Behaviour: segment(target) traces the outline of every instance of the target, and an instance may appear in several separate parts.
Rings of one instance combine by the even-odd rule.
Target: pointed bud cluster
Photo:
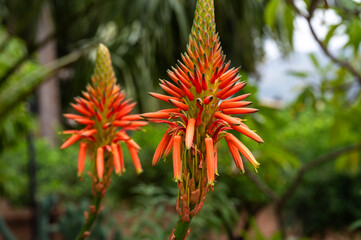
[[[122,148],[121,150],[120,142],[125,142],[132,157],[135,168],[138,173],[142,172],[142,168],[139,160],[138,153],[140,148],[128,135],[126,131],[137,130],[146,125],[147,121],[142,121],[138,114],[130,115],[135,105],[136,104],[126,100],[126,96],[116,83],[116,79],[111,64],[111,60],[109,51],[104,45],[100,44],[97,51],[96,65],[91,84],[87,86],[87,91],[83,93],[83,97],[74,98],[76,102],[72,106],[78,114],[63,114],[67,118],[73,120],[79,124],[84,125],[83,129],[79,130],[68,130],[62,133],[72,135],[62,144],[61,149],[64,149],[81,140],[79,151],[78,164],[78,175],[81,176],[84,170],[85,165],[86,153],[88,150],[89,156],[94,156],[94,162],[92,171],[99,181],[103,180],[105,174],[110,174],[113,168],[118,175],[125,171]]]
[[[201,187],[202,192],[199,198],[191,204],[182,200],[186,195],[191,193],[189,182],[184,179],[195,181],[195,186],[203,186],[201,182],[206,182],[207,186],[213,187],[217,170],[217,149],[216,144],[221,138],[225,137],[237,167],[243,172],[243,165],[240,153],[256,167],[259,165],[250,152],[239,140],[225,131],[235,130],[259,143],[264,143],[261,138],[244,124],[241,119],[230,115],[235,114],[240,115],[254,113],[257,109],[247,107],[252,103],[244,100],[250,95],[248,94],[232,97],[246,86],[246,82],[240,82],[239,68],[231,68],[223,53],[219,38],[215,28],[214,7],[214,0],[198,0],[193,24],[186,52],[181,55],[182,61],[178,61],[177,65],[167,72],[171,81],[161,80],[160,87],[168,94],[149,93],[154,97],[172,104],[176,108],[141,115],[144,119],[149,121],[170,124],[156,151],[153,160],[154,166],[162,156],[167,156],[173,144],[173,157],[174,177],[180,187],[180,200],[183,210],[189,205],[194,209],[202,205],[202,197],[206,187]],[[184,187],[184,196],[181,192]],[[180,210],[183,215],[188,215]]]

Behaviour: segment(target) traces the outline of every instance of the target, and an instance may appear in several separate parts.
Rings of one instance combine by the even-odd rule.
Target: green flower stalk
[[[125,170],[125,166],[123,158],[123,153],[120,143],[124,142],[128,149],[132,158],[134,166],[138,174],[142,172],[141,164],[138,155],[140,148],[136,142],[129,137],[127,132],[133,130],[137,130],[148,124],[142,120],[138,114],[130,115],[136,103],[125,100],[126,95],[116,83],[116,79],[113,70],[109,51],[104,45],[100,44],[97,51],[96,64],[91,84],[87,86],[87,91],[83,93],[84,98],[80,97],[75,98],[76,103],[72,104],[72,106],[78,114],[65,114],[66,118],[73,120],[79,124],[85,126],[80,130],[67,130],[62,133],[72,135],[62,144],[61,149],[64,149],[77,142],[80,141],[78,163],[78,176],[81,177],[85,167],[86,156],[88,153],[91,163],[91,170],[89,174],[92,179],[92,192],[94,196],[94,203],[85,214],[86,221],[77,239],[83,239],[90,234],[90,230],[93,223],[101,209],[100,205],[103,198],[111,181],[111,174],[114,168],[116,175],[121,175]]]
[[[202,208],[208,190],[214,188],[215,178],[218,174],[217,167],[217,142],[224,137],[239,171],[244,172],[241,154],[256,168],[260,165],[245,145],[226,130],[235,130],[259,143],[264,143],[261,138],[244,124],[244,120],[230,115],[233,114],[239,115],[250,114],[259,110],[247,107],[252,102],[244,101],[250,94],[231,97],[246,86],[246,82],[240,82],[239,68],[230,68],[230,62],[225,63],[225,59],[216,30],[214,12],[214,0],[197,0],[194,20],[186,52],[181,55],[182,61],[178,61],[177,65],[167,72],[172,82],[165,80],[160,80],[160,86],[169,96],[156,93],[149,93],[154,97],[169,103],[175,107],[141,115],[144,119],[153,122],[166,123],[170,126],[156,149],[153,159],[153,165],[157,164],[162,157],[166,157],[173,150],[173,163],[174,179],[178,186],[178,194],[176,208],[179,215],[179,220],[172,234],[169,239],[186,239],[189,232],[188,228],[191,220]]]

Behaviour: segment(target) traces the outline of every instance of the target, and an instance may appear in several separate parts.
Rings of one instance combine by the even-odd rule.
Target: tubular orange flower
[[[208,137],[205,140],[206,150],[206,154],[207,170],[207,174],[208,184],[210,185],[214,185],[215,171],[215,163],[213,142],[212,138]]]
[[[176,181],[178,178],[179,195],[177,202],[177,210],[180,216],[180,220],[174,232],[175,239],[183,239],[185,235],[185,221],[189,221],[200,210],[203,205],[206,192],[213,187],[217,170],[217,142],[226,135],[227,130],[235,130],[259,143],[264,142],[255,132],[250,129],[238,118],[231,116],[231,114],[246,114],[255,113],[257,109],[247,107],[252,102],[244,101],[250,94],[231,97],[246,86],[246,82],[240,82],[239,68],[231,68],[231,63],[227,62],[222,50],[218,34],[216,32],[214,13],[214,0],[197,0],[195,15],[187,49],[181,56],[182,60],[167,72],[173,83],[161,79],[161,86],[168,95],[150,93],[150,95],[163,101],[170,102],[176,109],[145,114],[141,116],[148,121],[170,124],[170,126],[157,149],[153,161],[153,165],[158,162],[162,154],[166,157],[173,145],[173,165]],[[258,167],[258,164],[251,153],[244,145],[229,136],[227,142],[238,168],[244,170],[239,151],[251,162],[254,167]],[[185,201],[190,193],[197,190],[200,192],[197,199],[193,197],[191,202]],[[183,181],[177,176],[182,176],[188,180]],[[196,187],[191,186],[192,181]]]
[[[194,134],[195,128],[195,124],[196,120],[194,118],[190,118],[187,125],[186,132],[185,144],[187,149],[190,149],[193,143]]]
[[[104,149],[101,147],[97,149],[96,163],[97,173],[99,180],[102,181],[104,173]]]
[[[80,114],[63,114],[67,118],[72,119],[86,126],[81,130],[69,132],[72,136],[62,144],[61,149],[67,148],[78,141],[83,140],[80,145],[78,175],[82,173],[84,168],[85,152],[86,145],[90,151],[95,148],[97,152],[102,151],[104,156],[109,156],[102,149],[109,149],[112,153],[113,161],[108,161],[108,158],[104,159],[104,168],[103,172],[108,173],[108,170],[114,166],[116,174],[121,174],[125,169],[121,166],[122,158],[122,153],[116,149],[120,149],[119,142],[123,141],[137,149],[140,148],[125,132],[138,129],[148,124],[137,114],[129,115],[136,104],[125,99],[125,94],[116,83],[116,81],[112,67],[109,51],[104,45],[99,45],[95,69],[91,84],[87,88],[87,92],[83,92],[84,98],[79,97],[75,99],[77,102],[70,105]],[[93,169],[93,173],[97,172],[99,179],[102,179],[102,170],[98,166],[98,156],[97,158],[97,170]],[[135,161],[137,171],[141,172],[140,161]],[[119,136],[127,136],[127,138],[122,138]],[[134,151],[132,156],[135,156]]]
[[[175,137],[174,135],[173,152],[173,163],[174,177],[175,181],[182,181],[181,176],[181,136],[177,135]]]
[[[86,154],[87,144],[85,143],[80,143],[78,159],[78,176],[80,177],[82,174],[85,166]]]
[[[110,54],[108,50],[104,45],[100,44],[98,48],[95,69],[92,78],[91,84],[87,86],[87,91],[83,93],[83,97],[79,97],[75,98],[75,103],[71,104],[77,114],[69,113],[64,115],[66,118],[71,119],[84,126],[82,130],[68,130],[62,133],[72,135],[62,144],[61,149],[64,149],[79,141],[80,141],[78,160],[78,175],[81,176],[85,166],[86,155],[87,151],[92,161],[90,174],[93,180],[92,189],[95,204],[91,206],[86,222],[78,235],[77,239],[84,239],[93,223],[100,209],[100,203],[110,183],[110,177],[114,167],[115,174],[119,175],[125,171],[123,153],[119,143],[125,142],[130,152],[137,173],[143,172],[138,155],[140,148],[136,142],[127,135],[127,131],[137,130],[146,125],[147,121],[142,121],[143,118],[136,114],[129,115],[136,104],[126,100],[126,96],[117,84],[111,64]]]

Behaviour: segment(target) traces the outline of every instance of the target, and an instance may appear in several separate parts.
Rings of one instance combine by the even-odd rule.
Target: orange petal
[[[125,169],[124,158],[122,149],[120,145],[117,145],[118,149],[119,156],[121,168],[122,173],[123,172],[125,172]]]
[[[215,173],[218,177],[219,174],[218,173],[217,158],[217,142],[214,146],[214,159],[215,167],[214,165],[215,171]]]
[[[225,139],[226,137],[226,141],[228,141],[232,143],[241,153],[253,166],[254,168],[258,168],[260,164],[258,163],[253,155],[247,147],[238,139],[233,135],[229,133],[227,133]]]
[[[72,103],[71,106],[80,113],[89,117],[93,115],[87,110],[83,107],[81,105],[75,104]]]
[[[182,96],[175,91],[173,90],[169,87],[163,84],[160,84],[161,88],[166,92],[171,95],[178,98],[182,98]]]
[[[75,120],[75,121],[81,124],[88,125],[93,125],[95,122],[92,120],[84,118],[78,118],[73,120]]]
[[[102,181],[104,173],[104,151],[102,147],[101,147],[97,149],[96,166],[97,170],[97,174],[100,181]]]
[[[177,181],[182,181],[181,172],[182,172],[181,163],[181,136],[177,135],[175,137],[174,135],[173,153],[173,162],[174,180]]]
[[[166,148],[164,153],[164,157],[167,157],[170,153],[173,147],[174,141],[174,136],[171,136],[171,138]]]
[[[258,112],[258,109],[252,108],[228,108],[226,109],[222,109],[222,112],[226,114],[248,114],[256,112]]]
[[[195,129],[195,124],[196,120],[194,118],[190,118],[188,121],[187,127],[186,130],[185,144],[187,149],[190,149],[192,147],[194,135]]]
[[[242,160],[240,155],[236,147],[231,143],[230,144],[227,140],[227,143],[229,147],[231,154],[238,169],[240,169],[243,174],[245,172]]]
[[[179,101],[175,100],[169,99],[169,102],[175,106],[176,107],[181,109],[185,111],[188,111],[189,108],[188,105],[185,104]]]
[[[241,101],[225,102],[224,101],[218,106],[223,109],[230,108],[238,108],[245,107],[253,103],[249,101]]]
[[[92,129],[88,130],[84,132],[83,131],[81,135],[84,137],[89,137],[95,134],[96,132],[97,134],[97,130],[95,129]]]
[[[63,149],[64,149],[70,146],[75,143],[81,139],[81,136],[77,134],[73,135],[70,137],[64,142],[60,148]]]
[[[156,93],[149,92],[150,95],[154,97],[163,101],[169,102],[167,101],[170,99],[179,100],[179,98],[168,96]]]
[[[151,113],[147,113],[141,114],[142,119],[143,118],[153,118],[168,119],[170,117],[170,113],[166,112],[149,112]]]
[[[129,115],[125,116],[120,120],[128,120],[132,121],[137,120],[141,120],[142,119],[139,114],[135,114],[133,115]]]
[[[241,124],[237,119],[230,116],[224,114],[217,111],[217,112],[214,113],[214,117],[218,119],[221,119],[225,121],[232,126],[237,126]]]
[[[117,144],[113,143],[112,142],[111,147],[113,155],[113,161],[116,174],[119,175],[121,174],[121,170],[122,170],[121,164],[120,157]]]
[[[140,150],[141,149],[139,145],[132,139],[128,139],[130,140],[126,141],[127,144],[133,148],[137,149],[135,150]]]
[[[214,149],[213,144],[213,139],[209,137],[208,136],[205,140],[206,150],[206,157],[207,169],[207,173],[208,185],[214,185],[215,175]]]
[[[157,148],[153,157],[152,164],[153,166],[157,164],[159,161],[161,157],[164,153],[166,149],[171,138],[171,136],[167,133],[169,133],[169,129],[168,129],[162,138]]]
[[[208,105],[214,98],[212,95],[209,96],[203,99],[204,104]]]
[[[252,139],[258,142],[258,143],[262,143],[264,142],[262,138],[260,137],[254,132],[247,127],[246,127],[242,125],[237,125],[239,126],[232,126],[233,129]]]
[[[86,154],[87,144],[82,142],[83,143],[80,143],[78,158],[78,176],[80,177],[82,174],[85,166]]]
[[[143,170],[141,166],[141,165],[137,151],[137,149],[133,147],[133,146],[129,144],[129,141],[127,141],[127,146],[129,150],[133,163],[134,166],[136,170],[137,174],[140,174]]]
[[[226,99],[239,91],[246,85],[246,82],[238,82],[240,83],[236,83],[231,89],[221,96],[219,98],[223,99],[222,100]]]
[[[229,99],[223,101],[224,103],[229,102],[241,101],[245,99],[251,95],[252,94],[245,94]]]

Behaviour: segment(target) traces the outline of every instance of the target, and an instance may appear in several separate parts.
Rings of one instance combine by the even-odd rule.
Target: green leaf
[[[314,53],[310,53],[309,56],[311,58],[312,62],[317,69],[321,69],[317,58],[315,54]]]
[[[280,2],[280,0],[272,0],[267,4],[264,17],[265,21],[266,24],[271,28],[273,28],[275,23],[277,10],[278,10],[278,6]]]
[[[358,47],[361,41],[361,22],[360,20],[355,18],[351,23],[348,29],[349,39],[349,44],[353,46],[355,54],[357,53]]]
[[[300,78],[307,78],[309,73],[304,71],[289,70],[288,72],[287,70],[287,74],[290,75]]]
[[[339,24],[334,24],[336,25],[331,25],[329,28],[329,30],[324,40],[324,43],[326,47],[327,47],[330,40],[334,35],[335,30],[341,25]]]
[[[293,44],[293,39],[294,23],[294,19],[295,17],[293,9],[291,7],[287,5],[284,12],[284,19],[285,25],[287,32],[287,39],[291,47]]]

